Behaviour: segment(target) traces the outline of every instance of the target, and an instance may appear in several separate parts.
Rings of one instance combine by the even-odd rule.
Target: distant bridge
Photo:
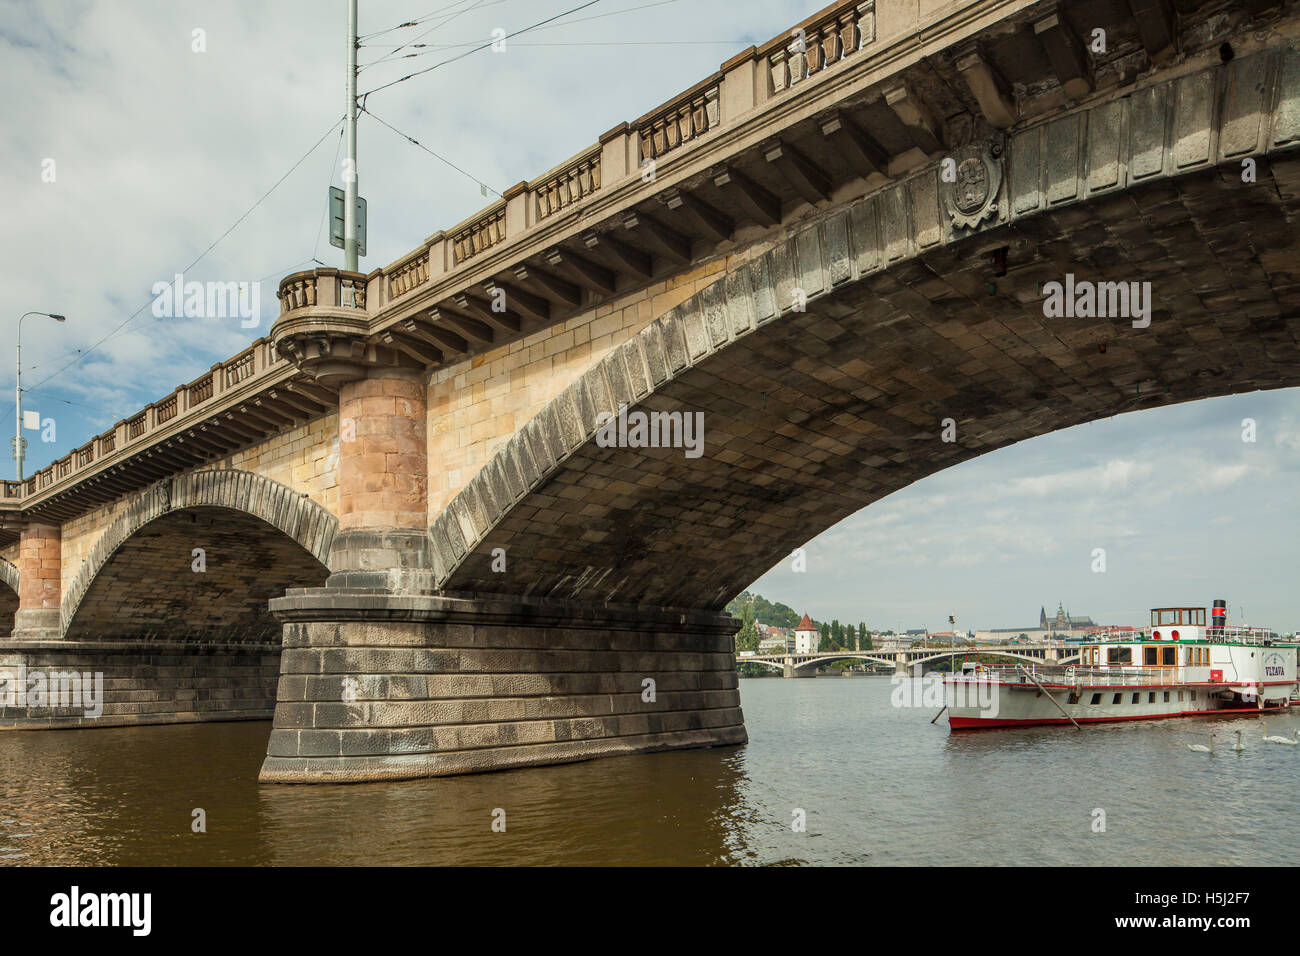
[[[941,658],[972,655],[998,655],[1033,662],[1063,664],[1078,662],[1079,646],[1061,641],[1021,645],[962,645],[947,647],[925,647],[894,651],[848,651],[844,650],[797,654],[791,653],[759,654],[737,658],[737,663],[755,663],[780,671],[787,677],[812,677],[819,666],[836,661],[855,660],[885,665],[894,665],[896,673],[905,673],[909,670],[919,671],[924,664]]]

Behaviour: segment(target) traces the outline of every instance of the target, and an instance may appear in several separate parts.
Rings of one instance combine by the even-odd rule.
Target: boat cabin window
[[[1128,646],[1120,646],[1107,648],[1107,663],[1112,665],[1117,664],[1132,664],[1132,648]]]
[[[1162,660],[1161,662],[1163,666],[1175,666],[1177,662],[1176,657],[1177,647],[1164,647],[1160,649],[1162,652]]]
[[[1205,626],[1205,608],[1159,608],[1151,610],[1151,626],[1156,627],[1171,627],[1183,625],[1192,626]]]
[[[1143,664],[1146,666],[1156,666],[1158,663],[1158,654],[1159,648],[1151,646],[1143,647]]]

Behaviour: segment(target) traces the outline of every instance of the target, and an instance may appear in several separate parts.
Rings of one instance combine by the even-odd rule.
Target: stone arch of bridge
[[[768,250],[656,320],[599,361],[510,439],[429,526],[436,577],[445,593],[534,595],[578,601],[717,609],[801,544],[876,500],[937,471],[1018,441],[1129,411],[1255,390],[1300,385],[1300,289],[1294,280],[1300,201],[1300,85],[1279,78],[1300,75],[1300,50],[1285,48],[1180,76],[968,148],[959,168],[984,168],[950,188],[937,164],[871,195],[805,219]],[[1047,314],[1044,293],[1078,279],[1106,292],[1115,307],[1119,282],[1134,296],[1125,315]],[[612,435],[605,416],[625,406],[627,427]],[[676,439],[677,447],[653,447],[647,433]],[[1241,155],[1256,166],[1253,182],[1243,182]],[[703,447],[693,445],[687,422],[702,427]]]
[[[961,649],[956,649],[909,659],[905,663],[910,666],[929,663],[935,660],[977,653],[986,657],[995,656],[1011,658],[1037,664],[1052,663],[1068,663],[1077,659],[1078,655],[1077,651],[1049,661],[1041,654],[1020,652],[1011,650],[991,650],[985,649],[978,652]]]
[[[873,654],[867,652],[847,653],[824,657],[810,658],[795,664],[794,669],[799,669],[811,666],[815,669],[825,664],[851,660],[874,664],[893,664],[894,660],[891,654]]]
[[[6,559],[0,558],[0,581],[5,586],[0,588],[0,635],[6,635],[12,632],[14,624],[14,617],[19,606],[19,570],[14,564]]]
[[[160,482],[139,493],[107,528],[65,591],[61,608],[62,631],[68,639],[95,640],[131,638],[279,642],[281,628],[267,610],[267,601],[291,587],[322,586],[328,574],[327,561],[338,520],[323,507],[277,481],[246,471],[223,469],[194,472]]]

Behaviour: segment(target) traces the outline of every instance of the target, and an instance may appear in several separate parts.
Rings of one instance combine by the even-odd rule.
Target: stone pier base
[[[738,623],[731,617],[710,612],[596,608],[553,602],[395,595],[391,592],[324,588],[291,591],[270,605],[284,623],[284,649],[274,724],[260,778],[263,782],[347,782],[449,775],[577,761],[598,757],[746,742],[732,642]]]
[[[280,658],[280,645],[146,641],[134,642],[9,641],[0,646],[0,730],[63,729],[257,719],[271,718]],[[95,675],[100,675],[99,692],[94,690]],[[92,704],[99,716],[86,712]]]

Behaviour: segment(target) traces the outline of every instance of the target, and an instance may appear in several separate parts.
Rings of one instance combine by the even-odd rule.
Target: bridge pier
[[[327,588],[377,588],[395,592],[429,590],[433,585],[427,531],[427,479],[426,394],[420,370],[397,367],[372,370],[365,377],[340,384],[338,481],[339,485],[339,530],[334,538],[329,559],[330,576]]]
[[[61,529],[59,525],[31,522],[21,529],[17,565],[19,573],[18,605],[11,637],[13,641],[44,641],[57,640],[62,637],[60,610],[61,596]]]
[[[302,367],[340,389],[339,528],[329,555],[330,574],[323,587],[290,590],[269,605],[283,625],[283,651],[273,727],[260,780],[283,783],[344,782],[446,775],[573,761],[602,756],[745,742],[734,657],[735,619],[715,612],[610,607],[499,596],[444,594],[434,588],[428,532],[426,405],[422,369],[412,368],[401,355],[351,348],[342,340],[322,346],[314,331],[295,346]],[[292,342],[292,327],[279,331]]]
[[[284,623],[284,648],[274,726],[260,780],[279,783],[344,782],[437,776],[567,762],[614,755],[746,742],[732,647],[735,619],[711,612],[622,609],[500,597],[462,598],[331,588],[291,591],[270,605]]]

